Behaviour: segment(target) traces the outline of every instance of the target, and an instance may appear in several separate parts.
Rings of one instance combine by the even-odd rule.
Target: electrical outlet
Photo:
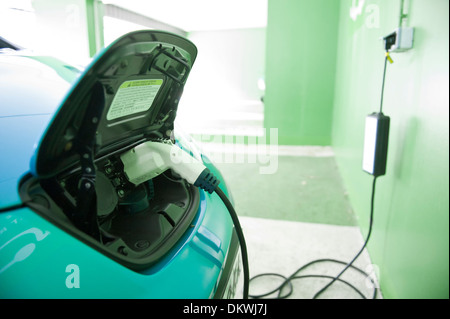
[[[397,28],[391,33],[387,35],[383,38],[385,45],[385,50],[391,52],[402,52],[413,48],[413,44],[414,28],[406,27]]]

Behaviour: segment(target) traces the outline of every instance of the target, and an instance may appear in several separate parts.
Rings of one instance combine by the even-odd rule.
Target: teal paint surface
[[[268,16],[266,46],[266,84],[265,107],[265,120],[264,124],[266,128],[278,128],[279,144],[302,145],[330,145],[335,72],[336,62],[337,32],[339,9],[339,2],[326,0],[314,1],[280,0],[268,0]]]
[[[135,298],[208,298],[215,288],[215,284],[221,270],[217,261],[223,263],[231,238],[232,222],[224,205],[215,194],[211,195],[202,192],[201,205],[193,227],[161,262],[155,266],[148,272],[135,272],[115,262],[56,227],[28,209],[23,209],[0,215],[1,232],[0,237],[0,298],[105,298],[118,298],[122,299]],[[220,251],[210,255],[210,248],[202,242],[199,232],[201,226],[221,239]],[[214,210],[214,214],[205,214],[205,209]],[[78,270],[78,274],[72,269],[73,264]],[[78,282],[78,287],[72,285]]]
[[[0,154],[0,207],[21,203],[18,191],[18,182],[23,174],[29,170],[30,159],[35,150],[35,146],[48,124],[53,114],[63,99],[71,83],[75,82],[79,74],[78,70],[55,58],[37,55],[27,56],[17,56],[4,57],[1,63],[2,73],[0,77],[0,95],[2,99],[0,122],[0,137],[1,141]],[[27,93],[23,94],[23,87],[27,87]],[[30,78],[30,74],[35,75]]]
[[[368,247],[373,262],[380,270],[381,289],[385,298],[449,298],[449,90],[449,42],[449,2],[441,0],[425,1],[411,0],[405,24],[415,28],[414,49],[403,53],[392,53],[394,64],[388,64],[383,109],[385,114],[391,117],[387,173],[378,180],[376,193],[374,231]],[[379,38],[388,34],[398,27],[401,1],[366,1],[355,21],[351,19],[349,13],[354,1],[341,1],[338,46],[332,141],[338,165],[363,232],[367,232],[372,177],[362,171],[364,120],[366,115],[379,109],[384,57],[383,45]]]
[[[221,273],[221,268],[228,250],[231,239],[233,223],[225,206],[216,194],[211,195],[201,191],[201,200],[199,210],[194,220],[193,225],[165,257],[150,269],[142,272],[135,272],[112,260],[49,222],[27,208],[0,214],[0,298],[52,298],[64,299],[83,298],[121,299],[136,298],[208,298],[215,290],[215,284]],[[18,180],[11,179],[0,183],[2,191],[0,198],[0,207],[20,203],[17,191]],[[215,252],[203,239],[201,229],[205,229],[220,240],[220,250]],[[205,163],[214,175],[221,179],[220,188],[230,197],[229,191],[221,174],[213,164]],[[182,147],[189,152],[197,153],[187,139],[182,139]]]

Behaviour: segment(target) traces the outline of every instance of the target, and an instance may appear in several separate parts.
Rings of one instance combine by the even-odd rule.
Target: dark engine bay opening
[[[112,258],[133,269],[139,270],[148,267],[157,261],[169,251],[191,225],[199,206],[199,189],[191,185],[170,169],[152,179],[137,185],[130,183],[124,173],[123,165],[118,157],[112,157],[96,162],[95,182],[96,212],[92,223],[96,223],[99,231],[98,239],[76,225],[77,214],[83,213],[78,209],[87,206],[77,203],[83,201],[78,195],[82,178],[81,170],[77,168],[62,176],[45,180],[39,180],[29,175],[21,184],[20,191],[23,201],[28,203],[31,208],[45,218]]]

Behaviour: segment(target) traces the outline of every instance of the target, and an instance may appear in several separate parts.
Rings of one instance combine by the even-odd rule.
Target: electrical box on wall
[[[385,44],[385,50],[391,52],[402,52],[413,48],[413,44],[414,28],[406,27],[398,27],[391,33],[383,37]]]
[[[366,117],[365,128],[364,142],[363,165],[363,170],[372,175],[377,176],[385,175],[386,169],[388,143],[390,120],[390,118],[379,112],[380,113],[372,113]]]

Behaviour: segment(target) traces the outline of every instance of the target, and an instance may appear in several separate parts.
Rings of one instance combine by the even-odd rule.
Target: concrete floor
[[[236,210],[240,218],[247,243],[250,267],[250,277],[263,273],[275,272],[288,277],[300,267],[313,260],[327,258],[349,262],[362,247],[366,234],[362,235],[343,186],[331,149],[308,147],[284,147],[277,157],[277,170],[272,174],[261,174],[262,162],[241,160],[237,163],[228,153],[228,161],[221,161],[217,164],[232,192]],[[316,278],[308,278],[294,281],[294,291],[290,298],[310,298],[327,283],[330,279]],[[372,298],[373,290],[368,277],[350,269],[342,277],[350,282],[368,298]],[[335,276],[345,266],[331,263],[320,263],[303,270],[299,275],[313,274]],[[346,285],[337,282],[321,295],[321,298],[362,298]],[[268,277],[252,282],[249,294],[259,294],[272,289],[281,281],[275,277]],[[354,264],[376,279],[377,266],[372,264],[368,254],[366,250]],[[214,145],[203,145],[205,152],[218,159]],[[230,147],[227,152],[235,153],[236,148]],[[377,298],[381,298],[380,291]]]
[[[246,239],[249,259],[250,277],[264,273],[276,273],[287,277],[293,274],[300,267],[312,261],[320,259],[334,259],[346,262],[350,261],[360,249],[363,243],[363,238],[357,226],[342,226],[281,220],[250,217],[239,217]],[[330,279],[318,278],[305,278],[293,281],[293,294],[288,298],[295,299],[309,299],[324,286],[328,283]],[[367,298],[373,298],[373,285],[368,277],[352,269],[348,269],[341,278],[347,281],[357,288]],[[355,299],[362,298],[359,294],[343,283],[336,282],[320,296],[320,298],[339,299]],[[335,276],[343,269],[344,265],[327,262],[312,265],[302,271],[297,275],[322,275]],[[282,281],[278,278],[273,276],[253,280],[250,286],[250,294],[263,294],[276,288]],[[354,265],[369,274],[376,284],[376,266],[372,265],[368,254],[366,250],[355,262]],[[271,294],[268,298],[276,298],[278,294]],[[381,298],[381,292],[377,291],[377,297]]]

